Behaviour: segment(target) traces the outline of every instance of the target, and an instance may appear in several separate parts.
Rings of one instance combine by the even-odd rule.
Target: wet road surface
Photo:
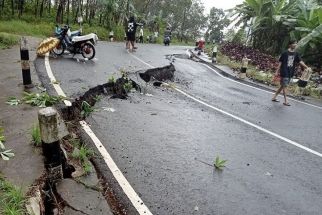
[[[97,110],[86,121],[91,125],[92,129],[105,146],[130,183],[153,214],[320,214],[322,210],[322,158],[310,153],[257,129],[196,102],[171,89],[147,86],[147,92],[153,96],[131,93],[129,100],[122,100],[105,98],[96,105]],[[322,111],[293,101],[291,107],[285,107],[280,103],[270,103],[271,95],[224,79],[205,66],[187,59],[177,59],[174,65],[177,70],[175,74],[177,81],[176,86],[201,100],[321,153],[322,149],[321,127]],[[119,76],[117,71],[121,68],[131,72],[149,68],[143,61],[153,66],[163,66],[169,64],[163,55],[185,53],[186,47],[147,45],[140,46],[135,56],[143,60],[139,61],[126,52],[122,44],[101,43],[97,48],[97,60],[93,62],[83,62],[72,59],[51,59],[50,64],[65,93],[72,98],[99,84],[105,83],[108,77],[112,75]],[[216,156],[227,160],[227,167],[222,171],[217,171],[211,166]],[[107,111],[106,107],[115,109],[115,113]],[[136,81],[141,82],[133,73],[132,78]],[[41,59],[37,66],[41,69]]]

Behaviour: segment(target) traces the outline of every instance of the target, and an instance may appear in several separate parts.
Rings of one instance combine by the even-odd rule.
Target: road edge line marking
[[[263,132],[271,135],[288,143],[304,150],[318,156],[322,158],[322,154],[318,152],[300,144],[296,142],[289,139],[269,130],[257,125],[242,118],[234,115],[230,113],[218,108],[204,102],[194,97],[179,89],[175,87],[172,88],[176,90],[176,91],[197,102],[206,106],[219,112],[223,114],[231,117],[246,124],[259,130]]]
[[[78,123],[80,123],[83,129],[93,141],[96,147],[103,157],[104,160],[108,167],[128,198],[129,198],[133,205],[139,213],[140,214],[145,215],[152,214],[142,200],[135,191],[117,166],[116,164],[104,146],[85,121],[81,121]]]
[[[322,154],[298,143],[269,130],[259,126],[240,117],[234,115],[230,113],[215,107],[194,97],[183,91],[175,87],[172,87],[173,89],[191,99],[205,106],[215,110],[223,114],[231,117],[248,125],[257,129],[261,131],[284,141],[292,145],[311,153],[322,158]],[[145,64],[150,66],[151,68],[155,68],[155,67],[145,62]],[[170,84],[164,83],[165,85],[169,85]],[[140,59],[141,63],[143,60]],[[138,60],[139,58],[135,56]],[[219,74],[217,74],[221,76],[223,75]],[[207,66],[208,68],[208,65],[204,65]],[[210,67],[209,67],[209,68],[213,69]]]
[[[147,207],[142,200],[137,194],[115,163],[101,142],[85,121],[79,121],[84,131],[87,133],[94,143],[98,150],[101,154],[105,162],[115,178],[123,190],[126,195],[129,199],[140,215],[153,215]],[[56,80],[52,72],[49,61],[48,52],[45,56],[45,68],[48,76],[51,82],[55,82]],[[57,94],[66,97],[66,96],[59,84],[53,84]],[[66,106],[72,106],[71,102],[67,100],[63,100]]]
[[[66,98],[67,97],[65,93],[63,91],[59,84],[56,83],[57,81],[54,76],[49,63],[49,55],[50,54],[46,53],[45,58],[45,68],[48,76],[56,91],[58,95]],[[73,104],[70,101],[66,100],[64,100],[65,105],[70,107]]]
[[[206,64],[201,64],[205,66],[206,66],[206,67],[214,72],[221,77],[230,81],[237,83],[241,85],[247,86],[247,87],[255,89],[261,91],[271,94],[274,94],[274,92],[272,92],[256,87],[243,83],[240,82],[224,76],[218,72],[213,68]],[[310,106],[315,108],[320,109],[322,110],[322,107],[317,105],[312,104],[304,102],[288,97],[288,99],[289,99],[296,102]],[[282,97],[282,95],[278,95],[281,97]]]
[[[137,59],[137,60],[151,68],[155,68],[155,67],[148,63],[139,58],[133,54],[129,52],[129,50],[126,51],[133,57]]]

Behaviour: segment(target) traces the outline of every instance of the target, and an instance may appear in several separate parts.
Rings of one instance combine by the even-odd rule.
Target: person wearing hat
[[[274,102],[280,102],[276,99],[280,92],[283,91],[284,99],[284,103],[282,103],[286,106],[290,106],[290,105],[287,100],[287,88],[289,84],[292,77],[294,76],[296,64],[300,64],[304,69],[308,69],[308,67],[302,60],[299,54],[295,50],[297,46],[297,41],[293,40],[289,42],[288,49],[283,53],[282,54],[279,59],[279,64],[276,71],[275,76],[280,76],[280,87],[279,87],[271,100]]]

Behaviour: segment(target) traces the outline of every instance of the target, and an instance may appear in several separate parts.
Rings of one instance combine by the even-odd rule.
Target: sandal
[[[275,99],[270,100],[274,102],[279,102],[279,100]]]
[[[283,105],[288,106],[292,106],[288,103],[283,103]]]

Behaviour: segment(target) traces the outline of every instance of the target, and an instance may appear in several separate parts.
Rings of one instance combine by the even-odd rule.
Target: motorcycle
[[[63,28],[58,26],[59,25],[56,25],[55,30],[55,36],[58,37],[60,37],[58,36],[62,33],[62,29],[64,28],[68,28],[68,25],[65,25]],[[75,36],[81,36],[82,34],[82,28],[78,29],[80,30],[72,31],[70,33],[70,38],[74,37]]]
[[[95,46],[98,40],[98,39],[97,35],[93,33],[82,36],[72,36],[69,26],[65,26],[57,33],[59,33],[57,38],[61,41],[53,51],[53,53],[57,55],[61,55],[67,50],[71,53],[75,55],[78,54],[82,54],[82,56],[86,59],[90,60],[94,58],[95,56],[95,51],[94,44]]]
[[[169,47],[171,40],[170,36],[165,36],[164,39],[164,45],[167,46],[168,45]]]

